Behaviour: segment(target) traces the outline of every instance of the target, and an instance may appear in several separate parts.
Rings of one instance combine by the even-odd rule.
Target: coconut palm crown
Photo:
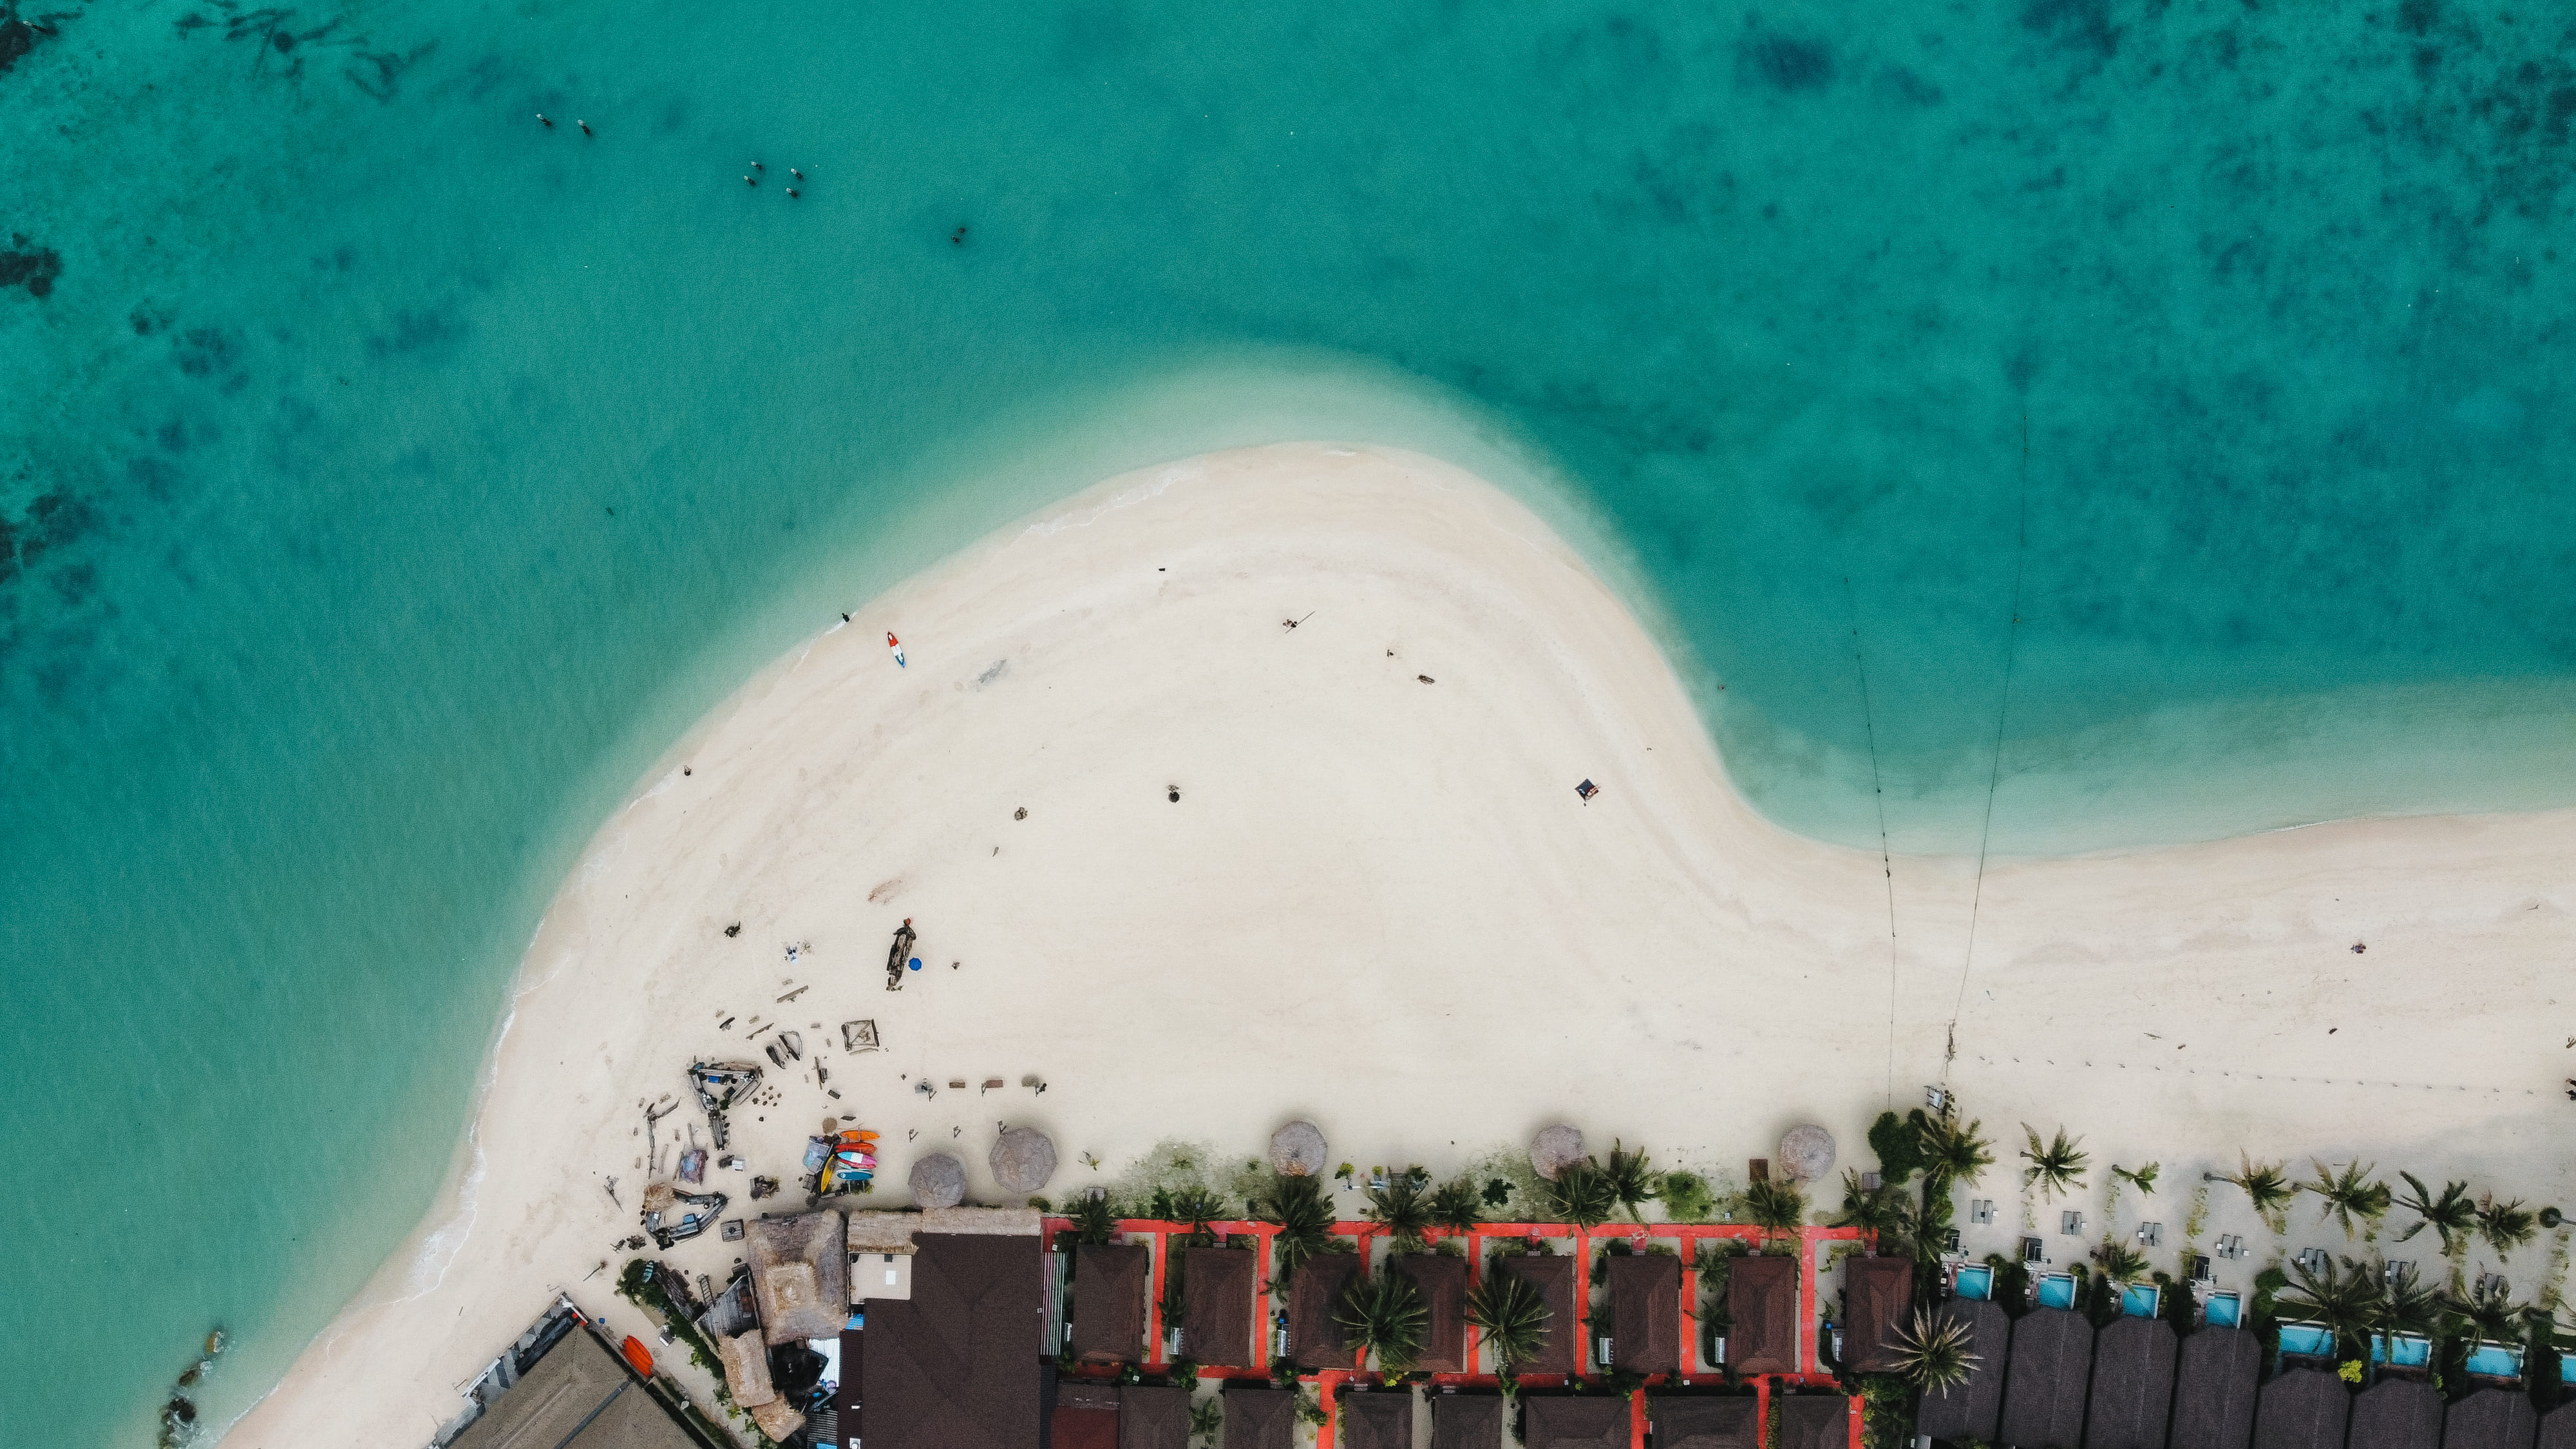
[[[2420,1219],[2397,1236],[2397,1241],[2409,1240],[2429,1226],[2437,1232],[2445,1257],[2464,1251],[2477,1233],[2478,1209],[2466,1182],[2448,1181],[2439,1196],[2430,1193],[2423,1181],[2410,1173],[2400,1172],[2399,1177],[2408,1185],[2406,1194],[2395,1199],[2395,1204],[2417,1214]]]
[[[1924,1394],[1937,1394],[1964,1383],[1981,1361],[1971,1347],[1973,1339],[1969,1323],[1929,1308],[1917,1308],[1910,1322],[1899,1326],[1893,1337],[1893,1354],[1898,1374]]]
[[[1334,1321],[1343,1331],[1343,1347],[1355,1354],[1357,1363],[1364,1364],[1367,1355],[1375,1353],[1381,1372],[1396,1373],[1408,1371],[1423,1347],[1428,1315],[1415,1284],[1402,1273],[1383,1270],[1354,1280],[1334,1309]]]
[[[1509,1381],[1510,1365],[1532,1361],[1544,1350],[1550,1333],[1550,1312],[1539,1290],[1528,1279],[1489,1270],[1466,1298],[1465,1319],[1479,1330],[1485,1344],[1494,1352],[1497,1370]]]
[[[2025,1186],[2037,1186],[2044,1197],[2049,1198],[2082,1186],[2082,1176],[2089,1164],[2089,1154],[2080,1150],[2081,1138],[2070,1139],[2061,1126],[2050,1142],[2043,1144],[2035,1129],[2024,1123],[2029,1147],[2019,1154],[2028,1164],[2023,1171]]]
[[[2321,1221],[2338,1221],[2348,1239],[2354,1234],[2355,1219],[2371,1225],[2383,1218],[2391,1205],[2391,1191],[2384,1183],[2370,1180],[2371,1163],[2347,1163],[2340,1173],[2331,1172],[2323,1162],[2311,1160],[2317,1176],[2312,1181],[2301,1184],[2299,1189],[2317,1194],[2322,1202]]]

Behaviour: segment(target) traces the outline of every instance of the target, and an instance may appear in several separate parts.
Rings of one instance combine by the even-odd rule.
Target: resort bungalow
[[[1127,1385],[1118,1389],[1119,1405],[1117,1449],[1189,1449],[1190,1391],[1176,1386]]]
[[[1749,1395],[1651,1395],[1649,1411],[1657,1449],[1762,1449],[1761,1401]]]
[[[1852,1257],[1843,1261],[1845,1334],[1842,1355],[1846,1368],[1859,1373],[1895,1372],[1898,1366],[1895,1354],[1895,1337],[1909,1320],[1915,1267],[1908,1258]]]
[[[2182,1341],[2177,1357],[2175,1391],[2167,1449],[2247,1449],[2252,1435],[2261,1372],[2261,1344],[2251,1332],[2238,1328],[2205,1326]]]
[[[2020,1449],[2080,1449],[2095,1329],[2088,1319],[2068,1308],[2035,1308],[2014,1324],[1997,1440]]]
[[[2428,1382],[2407,1378],[2388,1377],[2356,1396],[2350,1406],[2347,1433],[2347,1449],[2440,1449],[2444,1417],[2443,1400]]]
[[[2086,1449],[2166,1449],[2169,1412],[2173,1396],[2177,1343],[2171,1326],[2158,1317],[2123,1316],[2096,1335],[2086,1434]]]
[[[755,1219],[746,1225],[746,1255],[753,1287],[753,1302],[767,1343],[771,1346],[837,1336],[848,1317],[847,1253],[844,1220],[838,1211],[820,1211],[784,1218]]]
[[[1047,1415],[1049,1449],[1118,1449],[1120,1426],[1120,1390],[1115,1384],[1101,1381],[1066,1380],[1055,1385],[1056,1397]]]
[[[1295,1414],[1297,1392],[1267,1387],[1246,1387],[1230,1384],[1223,1389],[1223,1441],[1228,1449],[1292,1449],[1297,1429]]]
[[[1302,1369],[1352,1368],[1354,1355],[1344,1347],[1344,1334],[1335,1321],[1335,1314],[1352,1280],[1360,1274],[1365,1263],[1357,1254],[1328,1252],[1313,1255],[1298,1266],[1289,1283],[1290,1355]]]
[[[1630,1408],[1624,1396],[1594,1394],[1578,1396],[1524,1396],[1523,1449],[1628,1449],[1632,1441]]]
[[[558,1311],[576,1321],[532,1362],[521,1361],[518,1379],[489,1399],[485,1409],[450,1442],[450,1449],[508,1449],[539,1443],[553,1449],[705,1449],[706,1442],[601,1338],[567,1309]]]
[[[1181,1250],[1180,1261],[1184,1276],[1181,1356],[1208,1367],[1256,1367],[1265,1362],[1254,1342],[1257,1308],[1257,1255],[1250,1249],[1195,1247]]]
[[[1677,1257],[1660,1254],[1626,1254],[1609,1258],[1610,1325],[1615,1334],[1611,1350],[1601,1355],[1604,1365],[1643,1375],[1677,1372],[1681,1365],[1681,1265]]]
[[[1944,1305],[1941,1311],[1952,1320],[1965,1322],[1970,1328],[1970,1351],[1976,1355],[1976,1365],[1961,1384],[1921,1396],[1918,1413],[1918,1433],[1953,1444],[1972,1439],[1992,1443],[1998,1432],[2012,1326],[2010,1318],[1999,1305],[1989,1300],[1956,1298]],[[2245,1449],[2241,1441],[2228,1449]]]
[[[2483,1386],[2449,1406],[2445,1417],[2441,1449],[2534,1449],[2540,1423],[2527,1393]]]
[[[1474,1367],[1466,1361],[1465,1301],[1468,1285],[1468,1262],[1462,1257],[1427,1254],[1394,1258],[1390,1266],[1414,1284],[1426,1313],[1423,1346],[1413,1367],[1425,1372],[1464,1372]]]
[[[1488,1270],[1527,1281],[1537,1290],[1547,1309],[1547,1334],[1538,1355],[1520,1368],[1524,1372],[1566,1374],[1579,1373],[1582,1361],[1582,1328],[1576,1308],[1577,1272],[1575,1261],[1568,1257],[1513,1255],[1490,1259]]]
[[[2536,1449],[2576,1449],[2576,1402],[2564,1403],[2541,1418]]]
[[[945,1449],[1025,1449],[1041,1439],[1041,1385],[1054,1377],[1035,1352],[1044,1299],[1040,1214],[1033,1210],[947,1209],[922,1214],[924,1229],[916,1239],[909,1298],[868,1303],[860,1381],[866,1387],[857,1420],[840,1425],[841,1439],[879,1445],[938,1445]]]
[[[1739,1375],[1797,1373],[1800,1369],[1799,1341],[1798,1264],[1792,1257],[1768,1255],[1736,1258],[1729,1267],[1727,1290],[1729,1323],[1726,1365]]]
[[[1138,1244],[1125,1246],[1082,1244],[1076,1248],[1073,1281],[1073,1311],[1067,1353],[1078,1360],[1103,1363],[1137,1361],[1145,1358],[1146,1298],[1151,1265],[1149,1249]]]
[[[1851,1401],[1841,1393],[1828,1391],[1774,1397],[1772,1404],[1776,1433],[1776,1449],[1844,1449],[1850,1442]]]
[[[1430,1440],[1431,1449],[1501,1449],[1505,1402],[1498,1396],[1486,1394],[1441,1394],[1430,1399],[1432,1430]]]
[[[1339,1400],[1341,1434],[1335,1442],[1343,1449],[1412,1449],[1414,1429],[1414,1395],[1409,1387],[1398,1387],[1344,1393]]]
[[[2351,1400],[2342,1381],[2331,1372],[2312,1368],[2292,1368],[2264,1385],[2259,1395],[2252,1442],[2256,1449],[2343,1449]]]

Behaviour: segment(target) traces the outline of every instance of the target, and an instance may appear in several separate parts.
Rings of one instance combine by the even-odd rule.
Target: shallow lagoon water
[[[20,4],[0,24],[0,281],[0,749],[10,1049],[25,1081],[0,1147],[63,1187],[0,1262],[0,1348],[59,1368],[0,1384],[0,1441],[132,1444],[209,1324],[240,1337],[207,1402],[219,1418],[264,1385],[412,1224],[442,1177],[518,951],[570,856],[645,763],[759,661],[949,548],[1107,472],[1213,446],[1310,435],[1413,444],[1486,469],[1568,525],[1667,640],[1741,789],[1788,827],[1874,846],[1880,779],[1896,849],[1975,849],[1989,798],[1996,849],[2049,852],[2192,839],[2356,814],[2567,803],[2576,636],[2565,215],[2576,40],[2548,13],[2413,0],[2335,14],[2205,3],[1270,8],[1011,3],[981,8],[386,5]]]

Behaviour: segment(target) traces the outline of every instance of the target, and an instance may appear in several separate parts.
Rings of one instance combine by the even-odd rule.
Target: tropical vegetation
[[[1310,1176],[1275,1174],[1267,1196],[1251,1200],[1247,1205],[1254,1219],[1280,1227],[1273,1239],[1273,1272],[1278,1281],[1291,1277],[1300,1265],[1329,1246],[1334,1214],[1321,1180]]]
[[[1355,1279],[1334,1311],[1334,1322],[1343,1330],[1343,1346],[1364,1361],[1373,1353],[1382,1372],[1399,1373],[1409,1370],[1421,1351],[1428,1323],[1427,1309],[1411,1279],[1398,1271],[1384,1270]]]
[[[2062,1126],[2056,1131],[2053,1140],[2044,1145],[2035,1129],[2024,1123],[2029,1146],[2019,1154],[2029,1164],[2023,1169],[2024,1187],[2037,1186],[2046,1199],[2082,1186],[2082,1175],[2089,1164],[2089,1154],[2080,1150],[2081,1138],[2070,1139]]]
[[[2286,1175],[2282,1164],[2256,1165],[2247,1154],[2240,1152],[2241,1169],[2238,1174],[2208,1174],[2204,1180],[2229,1182],[2245,1191],[2253,1209],[2277,1230],[2281,1230],[2281,1214],[2291,1200],[2295,1191]]]
[[[1465,1315],[1468,1322],[1476,1327],[1495,1356],[1497,1370],[1509,1382],[1512,1366],[1533,1361],[1546,1347],[1550,1331],[1550,1312],[1540,1292],[1529,1280],[1509,1273],[1487,1272],[1467,1297]]]
[[[1607,1220],[1619,1207],[1618,1186],[1596,1161],[1588,1158],[1565,1165],[1552,1182],[1542,1180],[1540,1198],[1554,1219],[1587,1231]]]
[[[2396,1241],[2407,1241],[2429,1226],[2437,1232],[2444,1256],[2454,1256],[2466,1250],[2478,1229],[2478,1209],[2465,1182],[2449,1181],[2438,1196],[2429,1192],[2425,1184],[2411,1173],[2401,1172],[2398,1177],[2407,1185],[2408,1193],[2395,1199],[2395,1204],[2416,1214],[2420,1220],[2397,1235]]]
[[[2331,1172],[2323,1162],[2314,1160],[2315,1180],[2301,1184],[2299,1189],[2318,1194],[2323,1206],[2320,1221],[2338,1221],[2348,1239],[2353,1235],[2356,1218],[2366,1225],[2375,1224],[2384,1217],[2392,1203],[2391,1191],[2384,1183],[2370,1180],[2371,1164],[2347,1163],[2340,1173]]]
[[[1464,1234],[1482,1220],[1482,1198],[1473,1181],[1462,1177],[1443,1184],[1431,1194],[1427,1206],[1431,1222],[1454,1233]]]
[[[2304,1261],[2291,1261],[2292,1282],[2276,1299],[2279,1308],[2327,1329],[2333,1337],[2338,1359],[2364,1353],[2368,1337],[2381,1321],[2381,1291],[2374,1274],[2351,1258],[2325,1258],[2317,1272]]]
[[[1617,1201],[1637,1223],[1643,1224],[1643,1205],[1659,1196],[1659,1179],[1652,1169],[1646,1151],[1627,1152],[1615,1138],[1614,1145],[1603,1172]]]
[[[1893,1336],[1893,1354],[1898,1374],[1921,1393],[1938,1393],[1964,1383],[1981,1359],[1972,1349],[1973,1336],[1968,1321],[1928,1308],[1917,1308],[1910,1322],[1900,1325]]]
[[[1795,1231],[1803,1221],[1807,1210],[1804,1196],[1793,1182],[1764,1180],[1751,1183],[1741,1195],[1742,1207],[1748,1219],[1774,1236],[1783,1236]]]
[[[1366,1217],[1386,1228],[1397,1253],[1413,1253],[1421,1250],[1428,1230],[1434,1223],[1429,1196],[1418,1181],[1409,1175],[1393,1179],[1382,1187],[1372,1187],[1367,1194],[1371,1205],[1363,1211]]]

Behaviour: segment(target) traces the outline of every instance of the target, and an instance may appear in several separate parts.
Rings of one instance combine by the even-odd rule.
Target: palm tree
[[[2507,1257],[2511,1249],[2529,1242],[2537,1232],[2535,1216],[2519,1198],[2499,1203],[2491,1192],[2481,1196],[2477,1214],[2480,1233],[2497,1252],[2500,1260]]]
[[[1980,1356],[1971,1350],[1972,1332],[1968,1322],[1928,1308],[1917,1308],[1910,1323],[1899,1326],[1894,1336],[1893,1354],[1899,1374],[1923,1394],[1941,1393],[1964,1382],[1980,1363]]]
[[[1364,1366],[1368,1355],[1375,1352],[1381,1371],[1394,1374],[1407,1371],[1422,1350],[1428,1313],[1412,1280],[1398,1271],[1382,1271],[1354,1280],[1335,1309],[1334,1321],[1343,1331],[1343,1347],[1355,1354],[1355,1366]]]
[[[2472,1339],[2511,1343],[2520,1341],[2527,1333],[2534,1311],[2530,1306],[2512,1302],[2509,1283],[2499,1276],[2486,1280],[2466,1295],[2446,1297],[2444,1305],[2453,1330]]]
[[[1991,1142],[1982,1135],[1982,1121],[1973,1121],[1963,1128],[1950,1118],[1925,1118],[1920,1129],[1921,1151],[1928,1191],[1936,1181],[1944,1192],[1952,1182],[1979,1182],[1983,1171],[1996,1162]]]
[[[1774,1236],[1784,1236],[1795,1231],[1801,1224],[1807,1211],[1804,1197],[1793,1183],[1764,1180],[1749,1184],[1741,1197],[1748,1218]]]
[[[1833,1226],[1862,1228],[1884,1237],[1904,1233],[1912,1224],[1912,1216],[1909,1212],[1901,1188],[1884,1185],[1876,1189],[1865,1188],[1857,1169],[1846,1169],[1844,1181],[1844,1197],[1840,1213],[1833,1221]]]
[[[2240,1152],[2241,1169],[2239,1175],[2205,1174],[2205,1180],[2222,1181],[2237,1185],[2246,1192],[2253,1208],[2279,1231],[2279,1214],[2291,1200],[2295,1190],[2289,1183],[2282,1164],[2257,1165],[2252,1163],[2249,1156]]]
[[[1204,1234],[1209,1232],[1211,1224],[1225,1216],[1225,1203],[1219,1195],[1207,1187],[1195,1185],[1180,1190],[1171,1196],[1169,1221],[1187,1222],[1193,1233]]]
[[[1658,1180],[1650,1166],[1647,1153],[1643,1150],[1633,1154],[1626,1153],[1618,1140],[1614,1138],[1614,1146],[1604,1172],[1618,1201],[1637,1223],[1643,1223],[1642,1205],[1658,1196]]]
[[[1423,1245],[1425,1232],[1433,1223],[1429,1202],[1419,1183],[1409,1176],[1395,1178],[1386,1187],[1368,1189],[1370,1204],[1364,1215],[1388,1229],[1395,1251],[1399,1253],[1418,1252]]]
[[[1553,1183],[1542,1181],[1540,1197],[1555,1219],[1587,1231],[1608,1219],[1618,1206],[1617,1186],[1597,1163],[1588,1158],[1562,1167]]]
[[[2377,1332],[2384,1337],[2406,1334],[2429,1335],[2440,1326],[2444,1305],[2443,1295],[2423,1286],[2410,1263],[2390,1271],[2383,1266]]]
[[[2114,1177],[2128,1182],[2139,1190],[2142,1195],[2154,1195],[2156,1179],[2160,1172],[2160,1162],[2150,1162],[2140,1169],[2126,1169],[2114,1164],[2110,1170]]]
[[[2365,1346],[2369,1335],[2380,1321],[2381,1294],[2370,1273],[2348,1256],[2339,1261],[2327,1259],[2322,1274],[2312,1273],[2304,1262],[2292,1261],[2294,1284],[2285,1290],[2277,1301],[2331,1331],[2339,1358],[2346,1344]]]
[[[1115,1231],[1116,1213],[1105,1196],[1095,1197],[1086,1193],[1072,1204],[1068,1214],[1078,1243],[1099,1246],[1108,1244]]]
[[[2060,1126],[2052,1141],[2044,1146],[2034,1128],[2024,1123],[2029,1146],[2019,1154],[2031,1164],[2024,1169],[2025,1186],[2039,1185],[2043,1196],[2049,1198],[2082,1185],[2081,1178],[2089,1162],[2089,1155],[2079,1150],[2081,1138],[2070,1139]]]
[[[2338,1220],[2349,1239],[2353,1234],[2355,1217],[2372,1224],[2384,1217],[2391,1204],[2391,1190],[2383,1183],[2369,1180],[2372,1164],[2349,1162],[2340,1174],[2330,1172],[2324,1163],[2311,1159],[2317,1177],[2311,1182],[2300,1184],[2300,1189],[2318,1194],[2323,1204],[2321,1221]]]
[[[1255,1220],[1277,1224],[1280,1229],[1273,1239],[1273,1282],[1284,1282],[1308,1259],[1328,1246],[1334,1216],[1320,1179],[1309,1176],[1275,1176],[1269,1196],[1246,1204]]]
[[[2090,1253],[2107,1279],[2116,1284],[2124,1285],[2149,1272],[2150,1264],[2144,1255],[2106,1233],[2102,1243]]]
[[[1214,1444],[1222,1428],[1224,1405],[1220,1399],[1211,1397],[1198,1400],[1190,1409],[1189,1434],[1193,1443]]]
[[[2446,1258],[2466,1249],[2476,1233],[2478,1211],[2465,1182],[2447,1182],[2438,1198],[2430,1193],[2423,1182],[2408,1172],[2398,1174],[2408,1187],[2408,1195],[2396,1199],[2396,1204],[2416,1213],[2420,1220],[2398,1235],[2396,1241],[2408,1240],[2430,1225],[2437,1231]]]
[[[1443,1184],[1431,1194],[1428,1206],[1430,1220],[1437,1225],[1463,1235],[1482,1220],[1482,1198],[1474,1183],[1465,1177]]]
[[[1550,1311],[1538,1289],[1526,1278],[1498,1272],[1489,1267],[1466,1301],[1465,1318],[1478,1329],[1495,1354],[1497,1370],[1509,1384],[1511,1365],[1533,1360],[1545,1348],[1550,1332]]]

